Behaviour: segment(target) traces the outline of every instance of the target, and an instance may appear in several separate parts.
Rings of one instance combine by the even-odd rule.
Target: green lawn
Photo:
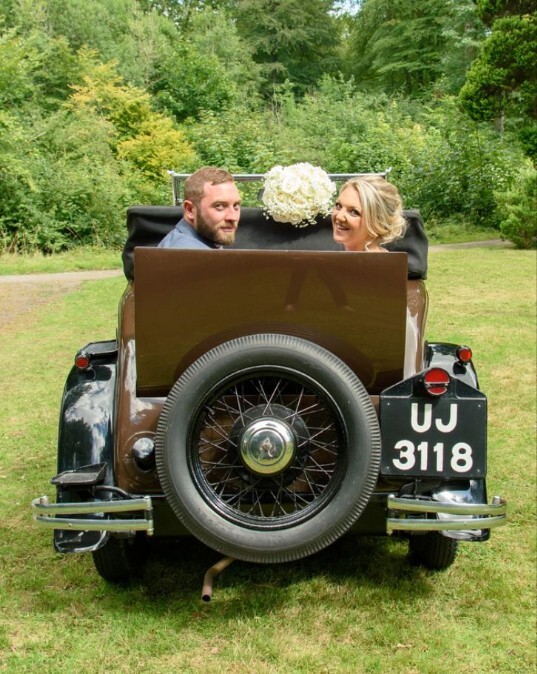
[[[107,269],[119,269],[121,265],[121,251],[102,248],[79,248],[53,255],[44,255],[40,253],[26,254],[3,253],[0,257],[0,275],[28,274],[37,273],[54,273],[70,271],[100,270]]]
[[[54,493],[48,481],[55,471],[55,442],[60,398],[64,380],[76,349],[89,341],[114,337],[118,300],[125,282],[120,278],[86,282],[81,289],[26,314],[0,332],[0,513],[0,672],[66,674],[208,672],[305,673],[388,672],[414,674],[535,672],[535,353],[535,253],[491,248],[447,251],[430,254],[428,338],[472,345],[482,387],[489,397],[489,498],[498,493],[509,500],[510,522],[484,544],[462,544],[457,562],[446,572],[435,573],[408,565],[405,544],[393,540],[344,538],[318,555],[292,564],[263,566],[236,562],[217,580],[213,601],[206,605],[199,600],[204,571],[220,557],[192,540],[155,549],[142,581],[125,589],[109,586],[94,571],[91,556],[58,556],[51,547],[51,534],[36,527],[31,520],[29,501],[37,495]]]

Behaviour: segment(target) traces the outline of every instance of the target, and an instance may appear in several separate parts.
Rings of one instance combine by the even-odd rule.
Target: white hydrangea
[[[336,190],[336,185],[324,170],[308,163],[298,163],[286,167],[278,166],[273,167],[265,176],[264,187],[262,198],[265,212],[272,217],[275,221],[288,223],[301,227],[315,223],[315,218],[319,215],[327,215],[331,209],[333,197]]]

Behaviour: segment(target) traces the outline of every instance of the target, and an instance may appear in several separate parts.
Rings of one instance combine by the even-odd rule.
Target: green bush
[[[447,98],[416,113],[425,134],[425,142],[421,148],[414,173],[415,183],[411,188],[415,200],[425,217],[451,222],[461,218],[480,227],[499,227],[500,216],[494,192],[508,190],[516,179],[520,166],[525,160],[520,148],[511,142],[511,137],[506,134],[502,136],[486,125],[473,122],[457,109],[454,98]]]
[[[191,121],[186,128],[186,136],[200,158],[202,164],[222,166],[232,172],[240,172],[257,173],[264,172],[280,161],[277,152],[279,141],[273,121],[269,115],[248,106],[239,104],[222,111],[218,114],[207,110],[198,122]]]
[[[508,191],[496,195],[500,208],[501,218],[500,229],[503,236],[514,243],[518,248],[537,248],[537,171],[529,169],[515,187]]]
[[[531,193],[509,192],[526,160],[509,129],[501,135],[494,128],[472,122],[460,112],[453,96],[417,101],[361,91],[355,83],[339,77],[324,77],[301,98],[295,96],[296,81],[276,86],[273,99],[261,102],[256,94],[260,72],[251,59],[251,45],[245,44],[226,14],[208,8],[192,18],[195,38],[178,41],[177,27],[154,13],[134,12],[135,0],[119,0],[115,3],[70,1],[64,15],[60,0],[47,0],[47,26],[62,26],[61,37],[45,31],[45,13],[32,11],[32,3],[8,3],[24,20],[21,29],[0,31],[0,250],[35,250],[54,252],[82,245],[118,245],[124,237],[124,210],[129,204],[169,204],[170,184],[166,168],[186,173],[206,164],[220,165],[236,173],[264,173],[275,165],[307,161],[333,173],[382,171],[392,166],[391,180],[398,186],[407,208],[418,208],[441,237],[465,224],[476,229],[501,226],[506,237],[519,236],[520,245],[533,245],[531,231]],[[114,5],[119,13],[115,25],[98,26]],[[257,196],[258,183],[241,188],[247,204]]]
[[[275,101],[273,131],[279,145],[275,155],[279,157],[286,153],[289,161],[307,161],[321,166],[330,172],[377,172],[392,166],[391,179],[400,190],[406,207],[420,209],[425,219],[449,222],[456,220],[472,223],[479,228],[499,227],[499,217],[494,192],[510,189],[524,160],[523,154],[507,134],[503,137],[487,126],[474,123],[458,110],[455,99],[449,97],[428,106],[413,104],[401,98],[391,98],[359,92],[353,83],[325,77],[318,89],[297,102],[287,93]]]

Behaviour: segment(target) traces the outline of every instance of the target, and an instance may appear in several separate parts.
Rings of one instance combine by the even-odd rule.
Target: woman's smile
[[[332,213],[333,234],[335,241],[344,245],[347,250],[364,250],[367,239],[367,230],[363,222],[362,213],[362,208],[359,195],[354,189],[347,188],[342,190],[333,208]]]

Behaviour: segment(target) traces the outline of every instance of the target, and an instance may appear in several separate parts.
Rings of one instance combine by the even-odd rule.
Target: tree
[[[443,94],[457,95],[465,81],[467,73],[478,52],[486,32],[486,27],[480,19],[474,0],[446,0],[446,13],[441,22],[442,28],[442,34],[445,41],[445,46],[440,62],[441,76],[435,84],[435,90]]]
[[[302,0],[236,0],[234,12],[239,34],[252,48],[254,61],[260,64],[264,82],[263,90],[266,96],[272,95],[274,88],[289,80],[297,93],[301,94],[318,81],[323,74],[333,72],[337,69],[338,25],[334,16],[330,13],[334,5],[333,0],[310,0],[306,3]]]
[[[201,112],[207,110],[219,111],[229,103],[234,92],[234,85],[227,77],[225,69],[215,55],[202,53],[191,44],[185,42],[178,44],[155,65],[153,80],[148,88],[153,97],[154,105],[160,110],[171,115],[179,122],[191,117],[198,118]]]
[[[196,170],[199,160],[190,144],[186,141],[184,133],[175,127],[171,119],[161,115],[153,114],[142,123],[136,135],[119,143],[117,149],[118,158],[127,160],[146,178],[155,185],[159,183],[169,186],[169,179],[167,169],[186,171]]]
[[[445,0],[423,0],[417,3],[410,0],[364,0],[349,37],[349,71],[355,78],[359,86],[366,89],[381,90],[387,93],[401,92],[412,96],[422,93],[441,75],[441,61],[446,42],[442,29],[447,10]]]
[[[116,70],[128,84],[145,89],[153,98],[152,104],[159,110],[174,117],[178,121],[199,116],[201,110],[220,110],[236,94],[243,95],[242,86],[250,93],[257,86],[256,71],[249,52],[239,38],[233,22],[221,11],[213,9],[225,1],[180,0],[93,0],[89,3],[85,0],[37,0],[36,15],[21,12],[21,20],[39,30],[61,38],[73,52],[86,48],[92,49],[103,63],[114,62]],[[191,29],[186,30],[185,21]]]
[[[474,0],[480,15],[484,23],[490,27],[497,18],[508,16],[529,14],[535,11],[535,4],[533,0]]]
[[[537,248],[537,220],[535,216],[537,209],[537,171],[529,170],[521,173],[519,182],[515,188],[503,193],[497,193],[496,197],[499,203],[502,216],[500,227],[503,236],[514,243],[518,248]]]
[[[477,14],[473,0],[424,0],[417,2],[410,0],[364,0],[355,16],[347,17],[348,33],[345,50],[347,54],[345,70],[347,75],[352,75],[362,90],[381,91],[390,94],[397,92],[413,97],[430,95],[432,89],[441,94],[458,92],[484,33],[484,27]]]
[[[161,15],[170,19],[180,31],[184,34],[190,29],[191,23],[195,18],[196,14],[205,10],[223,10],[227,9],[233,4],[233,0],[139,0],[139,5],[147,11],[154,10]]]
[[[156,183],[168,182],[167,169],[192,170],[197,160],[193,149],[186,140],[182,131],[175,126],[171,119],[152,110],[150,94],[141,89],[123,84],[115,69],[113,64],[97,65],[91,75],[85,76],[83,85],[75,87],[68,107],[76,113],[94,113],[110,123],[109,144],[119,159],[128,160],[142,175]]]
[[[206,8],[196,13],[191,20],[192,29],[188,39],[199,53],[216,58],[225,71],[227,86],[231,91],[231,95],[252,102],[257,96],[261,82],[260,67],[253,59],[253,47],[239,36],[236,23],[227,11]]]
[[[68,72],[63,61],[56,71],[47,54],[54,52],[58,39],[41,35],[37,41],[46,48],[42,54],[32,47],[37,38],[32,30],[25,38],[7,31],[0,40],[0,155],[0,249],[56,251],[72,246],[99,243],[118,246],[124,238],[124,208],[133,203],[160,203],[167,201],[169,188],[168,168],[184,171],[193,170],[200,163],[182,131],[170,119],[152,110],[150,96],[146,91],[125,84],[112,64],[99,64],[94,51],[82,48],[77,54],[67,52],[75,61],[76,83],[56,93],[48,83],[55,83],[61,89],[59,75]]]
[[[32,44],[32,40],[25,39],[18,35],[15,29],[10,29],[0,35],[0,103],[3,109],[21,105],[34,96],[34,73],[38,67],[39,57],[37,50]]]
[[[461,103],[473,120],[496,120],[503,130],[504,119],[515,127],[527,154],[535,163],[537,158],[537,15],[534,10],[534,3],[530,0],[520,0],[516,2],[508,0],[480,0],[479,7],[483,17],[491,27],[491,33],[484,42],[480,53],[468,73],[466,81],[460,92]]]

